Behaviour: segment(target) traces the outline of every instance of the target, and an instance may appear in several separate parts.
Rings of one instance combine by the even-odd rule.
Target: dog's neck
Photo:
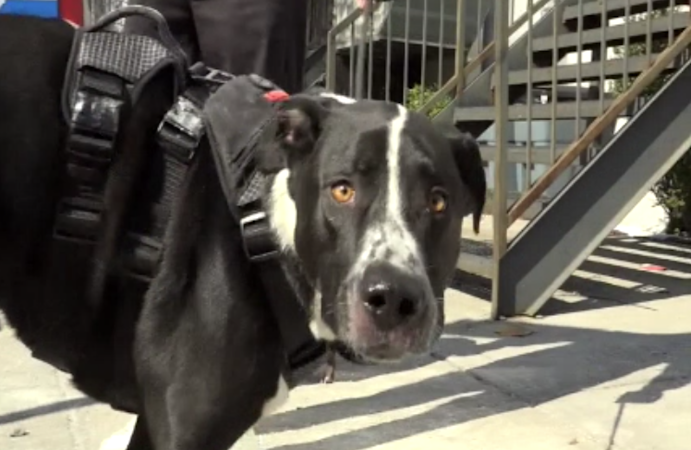
[[[282,253],[290,253],[295,254],[295,231],[297,228],[297,207],[289,191],[290,170],[283,169],[274,174],[267,175],[266,188],[263,201],[274,237],[279,248]]]
[[[306,308],[311,307],[309,299],[313,298],[316,290],[303,271],[301,262],[296,251],[295,238],[295,231],[297,227],[297,208],[289,190],[290,171],[286,168],[276,173],[267,175],[263,203],[274,239],[280,253],[280,260],[289,281],[301,301]]]
[[[323,322],[321,314],[321,293],[318,286],[313,283],[305,273],[296,249],[295,238],[295,231],[297,227],[297,208],[294,200],[289,191],[290,170],[283,169],[278,172],[267,176],[266,187],[263,202],[276,243],[280,250],[282,267],[287,278],[295,293],[304,307],[311,331],[316,338],[331,341],[336,339],[332,330]]]

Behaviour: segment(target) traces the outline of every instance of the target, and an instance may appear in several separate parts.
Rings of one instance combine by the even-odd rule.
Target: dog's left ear
[[[275,126],[272,136],[274,144],[266,147],[268,151],[262,157],[262,169],[269,171],[276,171],[286,168],[291,158],[299,157],[308,153],[312,150],[321,133],[323,123],[328,114],[328,109],[311,97],[297,95],[280,104],[276,115]]]
[[[476,234],[479,232],[480,221],[485,204],[486,198],[486,177],[479,147],[476,140],[469,134],[458,130],[455,126],[448,126],[442,130],[444,135],[450,144],[454,159],[461,178],[469,190],[472,200],[473,228]]]

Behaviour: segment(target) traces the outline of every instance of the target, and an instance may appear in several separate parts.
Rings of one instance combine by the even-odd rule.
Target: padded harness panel
[[[223,188],[230,207],[236,217],[241,214],[236,207],[245,205],[258,199],[264,182],[254,169],[256,148],[270,138],[275,116],[274,106],[266,100],[266,93],[280,88],[257,76],[250,75],[237,77],[217,90],[215,94],[209,98],[204,108],[204,119],[208,130],[212,152]],[[241,125],[227,126],[236,123]]]
[[[187,66],[184,55],[170,35],[164,20],[156,10],[143,7],[126,7],[108,14],[91,27],[82,28],[76,31],[68,64],[62,94],[63,115],[68,127],[65,145],[65,158],[64,179],[59,198],[53,233],[60,251],[75,251],[85,247],[95,250],[104,237],[105,190],[108,184],[112,164],[118,156],[120,129],[129,112],[138,107],[139,96],[156,74],[170,67],[174,78],[174,96],[185,86]],[[158,23],[161,40],[147,37],[103,30],[113,22],[129,15],[142,15]],[[95,265],[89,290],[89,302],[97,310],[104,291],[110,260]]]
[[[76,70],[86,67],[99,69],[105,72],[117,75],[134,84],[163,60],[172,57],[172,53],[159,42],[149,37],[137,35],[131,35],[109,32],[92,32],[83,35],[80,44],[76,64]]]
[[[288,366],[296,369],[314,361],[324,353],[324,343],[316,342],[309,329],[303,305],[287,281],[262,200],[267,179],[256,168],[257,150],[275,137],[275,105],[267,93],[280,90],[276,85],[256,75],[234,76],[199,65],[188,68],[184,55],[173,39],[162,16],[150,7],[128,6],[108,14],[91,27],[77,30],[63,88],[63,113],[69,129],[65,145],[64,185],[61,189],[54,227],[54,250],[58,253],[88,250],[95,256],[93,272],[89,274],[89,303],[94,312],[100,311],[108,276],[125,276],[148,284],[156,275],[164,245],[163,237],[191,165],[199,151],[211,151],[220,182],[230,210],[240,225],[245,251],[260,277],[285,345]],[[156,148],[146,150],[160,161],[161,176],[145,180],[155,194],[114,214],[105,221],[105,191],[113,162],[118,156],[121,127],[150,81],[159,71],[172,67],[175,79],[172,106],[159,125]],[[160,39],[104,30],[109,24],[129,15],[144,15],[158,23]],[[100,259],[99,245],[103,244],[106,226],[122,222],[115,234],[122,237],[113,254]],[[118,260],[117,270],[109,271],[109,258]],[[131,220],[138,216],[147,220]]]

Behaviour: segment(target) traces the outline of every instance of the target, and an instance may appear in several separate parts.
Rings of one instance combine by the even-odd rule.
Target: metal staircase
[[[491,188],[487,210],[492,216],[493,238],[482,241],[464,235],[464,252],[459,261],[459,269],[493,279],[493,316],[537,313],[541,307],[653,185],[691,146],[691,67],[688,60],[691,37],[689,2],[678,0],[456,0],[454,9],[444,0],[398,0],[399,13],[375,21],[367,51],[368,84],[380,84],[366,93],[371,97],[405,102],[423,112],[435,111],[434,120],[451,122],[478,137]],[[327,45],[327,88],[344,91],[353,86],[355,47],[336,43],[340,33],[354,36],[365,21],[354,12],[331,29]],[[398,22],[416,23],[416,39],[392,38],[391,30],[407,29]],[[455,49],[448,53],[448,10],[455,12]],[[523,221],[522,230],[509,239],[508,228]],[[412,105],[409,100],[423,90],[423,99]],[[427,34],[446,38],[425,40]],[[334,76],[339,62],[342,77]],[[399,59],[405,59],[404,73]],[[651,95],[653,84],[658,94]]]

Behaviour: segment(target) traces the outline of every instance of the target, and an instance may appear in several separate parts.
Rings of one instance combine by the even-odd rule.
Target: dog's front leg
[[[236,384],[229,376],[229,385],[216,389],[213,381],[202,375],[197,379],[185,376],[182,380],[177,380],[160,395],[154,389],[148,389],[145,407],[146,422],[142,416],[138,419],[127,450],[228,450],[263,417],[272,414],[282,405],[288,394],[288,386],[284,378],[268,367],[255,383]],[[241,373],[249,369],[239,364],[236,370]],[[270,377],[273,378],[272,389],[268,392]],[[123,450],[124,446],[119,449],[110,448],[106,450]]]
[[[287,362],[282,340],[273,312],[252,266],[246,258],[239,229],[235,225],[220,185],[215,182],[215,170],[210,163],[210,156],[201,151],[197,167],[190,172],[190,185],[183,193],[180,209],[174,216],[167,235],[168,246],[163,255],[159,272],[149,288],[137,326],[134,360],[148,432],[156,450],[228,450],[263,416],[271,413],[286,400],[288,387],[282,374]]]
[[[130,422],[127,427],[109,438],[101,445],[100,450],[155,450],[148,431],[144,417],[138,417]],[[247,449],[259,450],[259,445],[257,437],[252,429],[249,429],[236,444],[240,444],[242,449],[249,450]]]
[[[240,297],[237,301],[209,302],[211,310],[205,311],[206,304],[201,299],[195,308],[185,308],[182,314],[167,323],[168,333],[164,333],[163,324],[149,322],[141,332],[137,354],[138,374],[147,428],[154,450],[227,450],[263,416],[273,413],[287,398],[288,386],[282,374],[285,358],[280,338],[271,315],[267,314],[259,300],[249,297]],[[143,321],[153,316],[156,322],[163,317],[170,318],[168,314],[147,314],[150,310],[145,310]],[[146,447],[131,446],[129,450],[150,450]],[[139,439],[146,443],[145,439],[135,436],[133,444]],[[224,306],[233,310],[223,312]]]
[[[153,443],[149,434],[145,418],[142,416],[138,416],[127,447],[127,450],[155,450]]]
[[[280,356],[272,354],[277,345],[267,345],[262,353],[261,346],[254,348],[243,346],[243,342],[238,342],[238,347],[231,348],[208,342],[205,348],[188,342],[178,343],[176,354],[172,359],[180,363],[172,375],[160,378],[146,377],[142,387],[147,425],[139,420],[128,450],[228,450],[263,417],[272,413],[287,399],[288,386],[280,370]],[[273,356],[267,359],[266,354]]]

